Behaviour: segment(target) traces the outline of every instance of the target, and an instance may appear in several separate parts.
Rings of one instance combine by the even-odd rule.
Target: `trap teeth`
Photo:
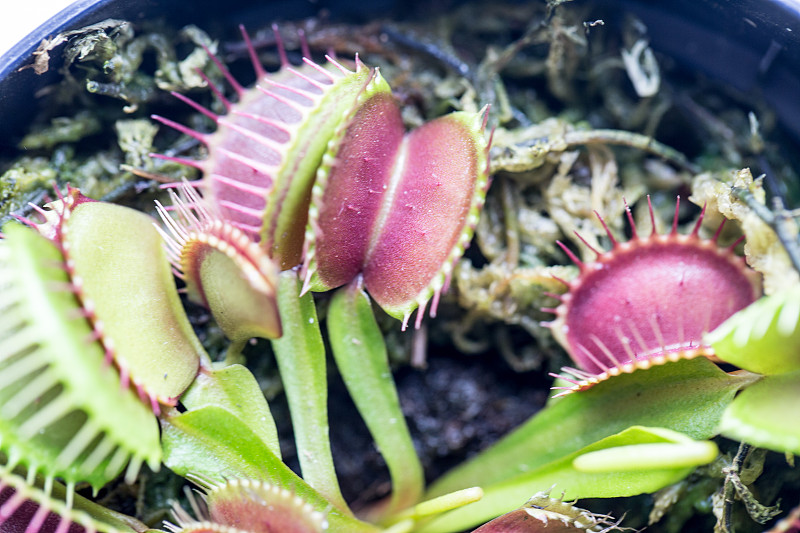
[[[628,209],[633,236],[628,242],[617,242],[606,226],[612,246],[608,251],[596,251],[596,262],[577,262],[581,272],[576,279],[566,283],[568,290],[555,310],[556,318],[550,325],[554,335],[581,369],[596,375],[608,374],[629,364],[688,356],[713,355],[713,349],[702,338],[730,316],[756,300],[761,293],[761,277],[728,248],[719,247],[714,240],[703,240],[697,235],[702,215],[689,236],[677,233],[677,207],[672,229],[668,234],[639,235]],[[651,219],[655,218],[651,207]]]

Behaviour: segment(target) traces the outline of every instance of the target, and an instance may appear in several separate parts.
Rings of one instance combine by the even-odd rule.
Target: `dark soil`
[[[517,374],[496,354],[487,354],[479,357],[454,353],[430,355],[426,369],[401,368],[395,375],[400,400],[429,483],[448,470],[481,451],[523,422],[543,406],[550,392],[533,373]],[[357,509],[390,493],[390,483],[385,464],[339,377],[334,374],[330,384],[330,401],[331,439],[337,471],[344,496]]]

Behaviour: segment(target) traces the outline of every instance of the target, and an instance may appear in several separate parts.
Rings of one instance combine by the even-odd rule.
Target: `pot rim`
[[[800,50],[800,0],[675,0],[665,3],[642,0],[595,0],[598,5],[618,12],[632,12],[646,24],[653,48],[690,68],[728,85],[745,95],[759,94],[775,109],[780,123],[800,143]],[[36,113],[36,92],[57,80],[59,61],[55,54],[48,72],[37,76],[30,67],[32,54],[43,40],[60,32],[78,28],[110,18],[139,21],[161,10],[172,22],[182,25],[193,22],[201,15],[212,17],[215,10],[223,19],[230,19],[232,27],[238,23],[232,13],[243,14],[251,0],[239,0],[192,2],[191,9],[177,0],[78,0],[43,23],[0,57],[0,140],[0,150],[14,145],[13,140]],[[351,14],[358,1],[342,0],[325,7],[341,7],[344,15]],[[275,13],[293,10],[287,1],[275,0],[269,11]],[[394,2],[387,0],[374,10],[389,13]]]

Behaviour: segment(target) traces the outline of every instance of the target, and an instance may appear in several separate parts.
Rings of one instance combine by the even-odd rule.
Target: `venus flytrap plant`
[[[722,411],[737,390],[759,378],[755,375],[729,376],[704,359],[675,362],[619,376],[557,401],[498,446],[435,485],[428,494],[430,510],[422,510],[422,473],[400,411],[381,336],[359,277],[334,295],[328,314],[329,336],[337,364],[353,397],[387,461],[394,483],[392,499],[372,516],[394,531],[451,531],[477,524],[502,512],[510,499],[522,500],[542,486],[558,482],[574,496],[612,496],[651,491],[686,476],[693,466],[710,461],[717,452],[712,443],[694,442],[659,428],[673,428],[700,440],[713,435]],[[327,426],[323,393],[310,403],[299,404],[303,373],[316,376],[314,388],[318,394],[324,383],[324,364],[310,294],[298,301],[299,284],[293,273],[287,273],[279,306],[288,338],[275,343],[295,406],[299,453],[317,451],[322,460],[302,465],[308,482],[291,472],[281,460],[269,410],[252,376],[238,365],[214,369],[205,356],[202,370],[182,399],[185,413],[169,409],[161,418],[165,465],[184,476],[197,476],[221,482],[237,477],[259,489],[231,493],[232,506],[249,507],[262,487],[290,488],[311,512],[324,514],[332,531],[374,531],[378,528],[353,518],[341,500],[328,451],[327,432],[314,436],[314,429]],[[182,268],[198,295],[217,282],[218,270],[198,268],[208,254],[232,262],[228,274],[250,269],[255,262],[238,262],[245,248],[226,245],[230,232],[213,241],[214,217],[204,217],[200,198],[184,191],[187,201],[177,201],[180,223],[160,209],[173,235],[169,244],[177,268]],[[72,194],[79,201],[62,203],[57,224],[43,224],[44,231],[63,238],[71,252],[81,241],[69,232],[79,232],[78,238],[95,235],[73,221],[107,212],[107,207]],[[574,435],[555,449],[530,450],[554,431]],[[224,530],[228,523],[181,520],[186,531]],[[178,261],[186,247],[205,246],[203,252],[190,254],[188,264]],[[456,510],[451,509],[472,501],[480,494],[467,486],[483,484],[483,500]],[[652,451],[654,447],[661,451],[655,461],[644,458],[628,460],[629,456]],[[210,308],[225,309],[225,298],[205,298]],[[286,508],[269,517],[280,521],[298,510]],[[137,217],[120,216],[136,230],[144,226]],[[298,339],[318,339],[297,352]],[[675,410],[687,410],[692,415],[675,421]],[[230,324],[248,321],[247,312]],[[188,238],[194,229],[206,236]],[[642,390],[654,395],[642,402]]]
[[[206,295],[206,285],[223,286],[217,271],[202,272],[204,263],[224,252],[230,259],[243,255],[245,246],[215,235],[214,251],[200,255],[189,249],[202,240],[208,250],[211,226],[236,226],[252,236],[284,269],[296,263],[292,249],[296,229],[305,218],[302,208],[316,173],[303,272],[305,289],[326,290],[350,283],[332,305],[331,320],[346,324],[332,327],[331,340],[335,358],[356,403],[385,456],[395,486],[391,503],[382,513],[389,515],[418,502],[423,489],[423,476],[394,389],[383,343],[366,296],[350,303],[362,280],[383,308],[406,322],[419,305],[418,324],[429,299],[433,296],[432,315],[456,261],[469,243],[488,184],[488,144],[483,135],[487,113],[456,113],[434,120],[407,135],[395,100],[377,70],[370,71],[357,60],[355,73],[332,61],[334,74],[306,60],[306,74],[285,63],[277,74],[268,76],[253,58],[263,89],[246,91],[226,74],[239,96],[236,104],[225,101],[230,113],[224,117],[213,116],[219,127],[214,135],[199,134],[162,118],[156,118],[206,143],[211,155],[203,162],[186,162],[204,169],[203,198],[182,186],[184,199],[172,199],[179,217],[170,217],[162,206],[158,208],[169,229],[168,243],[175,267],[187,281],[190,295]],[[339,492],[327,440],[325,355],[310,295],[298,301],[298,289],[286,273],[278,302],[286,338],[273,341],[294,421],[302,469],[308,483],[328,497],[340,510],[349,512]],[[230,354],[235,355],[248,335],[272,337],[264,331],[242,329],[243,337],[232,331],[235,325],[248,324],[248,309],[269,308],[269,296],[262,305],[234,306],[224,293],[214,299],[194,297],[225,318],[221,327],[235,341]],[[369,337],[360,349],[353,349],[350,332]],[[256,215],[263,219],[261,229],[246,223],[244,217]],[[250,206],[260,194],[264,208]],[[242,281],[245,292],[249,276],[233,276]],[[275,230],[290,222],[293,229]],[[414,263],[414,273],[404,267]]]
[[[70,188],[67,195],[48,205],[50,211],[40,211],[47,221],[34,226],[44,235],[58,242],[77,294],[94,329],[94,334],[103,345],[107,359],[119,369],[122,386],[133,386],[142,399],[148,401],[157,415],[160,404],[175,405],[178,397],[191,383],[198,371],[202,357],[208,365],[208,357],[192,329],[180,303],[160,237],[150,217],[132,209],[89,199]],[[169,357],[155,367],[152,358],[163,353],[164,346],[169,346]],[[117,305],[124,299],[126,306]]]
[[[417,326],[429,299],[434,316],[440,294],[447,288],[454,265],[469,244],[488,186],[488,143],[484,135],[487,111],[473,113],[459,112],[435,119],[408,134],[389,86],[376,69],[369,69],[356,57],[354,72],[329,57],[325,68],[310,61],[308,49],[301,68],[289,66],[278,31],[274,29],[282,64],[277,73],[267,74],[258,61],[248,36],[243,32],[258,80],[255,88],[245,90],[212,55],[237,95],[236,103],[229,101],[214,87],[229,112],[221,117],[180,96],[176,95],[214,120],[219,128],[212,134],[203,134],[159,116],[152,117],[206,144],[210,156],[203,161],[177,160],[204,171],[200,183],[205,201],[220,219],[244,231],[285,270],[303,262],[304,290],[328,290],[347,284],[361,273],[368,291],[386,311],[407,323],[412,312],[421,305]]]
[[[256,533],[284,532],[289,533],[321,533],[328,529],[329,524],[325,514],[315,510],[301,498],[286,488],[252,480],[238,480],[234,479],[221,482],[198,481],[203,490],[201,497],[202,506],[198,504],[197,499],[192,495],[192,507],[199,516],[193,517],[186,511],[176,506],[173,511],[177,524],[168,523],[166,527],[171,533],[211,531],[238,531]]]
[[[711,240],[701,240],[698,235],[703,218],[702,212],[689,236],[677,232],[679,199],[677,203],[671,231],[665,235],[657,235],[654,212],[648,200],[652,229],[650,236],[639,235],[630,210],[626,210],[633,236],[628,242],[618,242],[600,217],[612,246],[611,251],[601,252],[590,247],[598,258],[593,262],[583,263],[566,246],[561,246],[580,269],[579,277],[569,282],[563,281],[568,290],[566,294],[557,296],[561,303],[557,308],[545,310],[556,314],[556,319],[547,325],[580,368],[566,370],[573,378],[576,390],[612,376],[672,360],[713,354],[713,350],[703,342],[703,334],[709,332],[735,312],[753,302],[761,293],[760,277],[731,251],[738,241],[726,249],[716,244],[722,225]]]
[[[202,161],[179,159],[183,163],[202,169],[204,176],[201,186],[207,201],[218,208],[224,218],[251,236],[285,269],[300,263],[311,187],[321,159],[336,128],[367,93],[389,91],[387,86],[376,70],[368,68],[356,58],[355,70],[351,71],[330,57],[325,68],[308,59],[298,68],[290,66],[279,40],[282,68],[275,74],[266,74],[246,34],[242,29],[258,79],[256,88],[244,89],[221,63],[212,55],[237,95],[237,102],[231,102],[215,87],[229,113],[221,117],[201,107],[201,111],[216,122],[218,129],[212,134],[199,133],[160,116],[152,117],[208,144],[209,158]],[[197,104],[175,93],[177,97],[198,108]]]
[[[40,510],[29,517],[28,531],[36,531],[54,522],[45,515],[54,509],[63,519],[58,527],[65,528],[75,519],[87,529],[115,531],[114,526],[104,527],[102,511],[96,524],[79,520],[71,514],[74,485],[87,481],[96,491],[119,474],[127,463],[126,480],[133,482],[144,460],[152,470],[159,470],[162,454],[155,414],[174,403],[196,376],[201,362],[211,364],[183,312],[161,240],[150,217],[132,209],[90,200],[71,188],[65,194],[38,211],[42,221],[25,220],[33,229],[8,223],[0,246],[4,316],[0,346],[2,414],[0,418],[0,451],[4,461],[4,483],[13,483],[13,468],[27,470],[28,483],[41,473],[42,493],[22,491],[19,487],[5,504],[0,523],[13,518],[18,524],[26,515],[14,509],[35,506]],[[54,477],[67,483],[63,494],[53,493]]]
[[[253,337],[272,338],[281,336],[281,325],[276,300],[277,266],[259,246],[229,221],[223,220],[214,210],[214,206],[204,201],[192,187],[184,183],[177,194],[170,190],[172,206],[168,209],[156,201],[156,208],[166,229],[156,226],[164,239],[166,249],[176,275],[185,282],[187,295],[190,300],[209,309],[222,330],[233,342],[228,351],[231,359],[236,358],[244,344]],[[170,215],[169,209],[176,214]]]
[[[405,135],[399,109],[388,94],[379,94],[367,101],[338,135],[341,139],[326,155],[314,188],[307,239],[309,246],[304,265],[306,290],[328,290],[349,283],[359,275],[363,276],[363,286],[386,312],[403,320],[404,329],[412,312],[419,307],[416,325],[420,324],[426,306],[431,299],[431,315],[435,316],[441,292],[447,288],[455,264],[470,242],[488,186],[488,145],[483,133],[487,116],[487,109],[476,114],[454,113],[430,122]],[[353,235],[353,228],[360,228],[360,234]]]

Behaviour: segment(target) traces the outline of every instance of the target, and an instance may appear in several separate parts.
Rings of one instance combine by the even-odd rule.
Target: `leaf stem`
[[[331,301],[328,313],[328,330],[332,349],[338,368],[354,402],[365,422],[387,464],[392,481],[393,491],[388,507],[380,515],[387,516],[416,504],[422,495],[424,484],[423,470],[413,444],[399,401],[389,366],[385,342],[374,316],[369,298],[364,291],[360,277],[347,287],[338,291]]]
[[[299,298],[301,285],[294,271],[288,270],[280,275],[278,290],[278,302],[283,330],[282,338],[271,340],[289,405],[300,464],[304,479],[340,510],[348,514],[352,514],[341,493],[336,475],[330,446],[327,404],[327,380],[325,351],[312,295],[308,293]]]

